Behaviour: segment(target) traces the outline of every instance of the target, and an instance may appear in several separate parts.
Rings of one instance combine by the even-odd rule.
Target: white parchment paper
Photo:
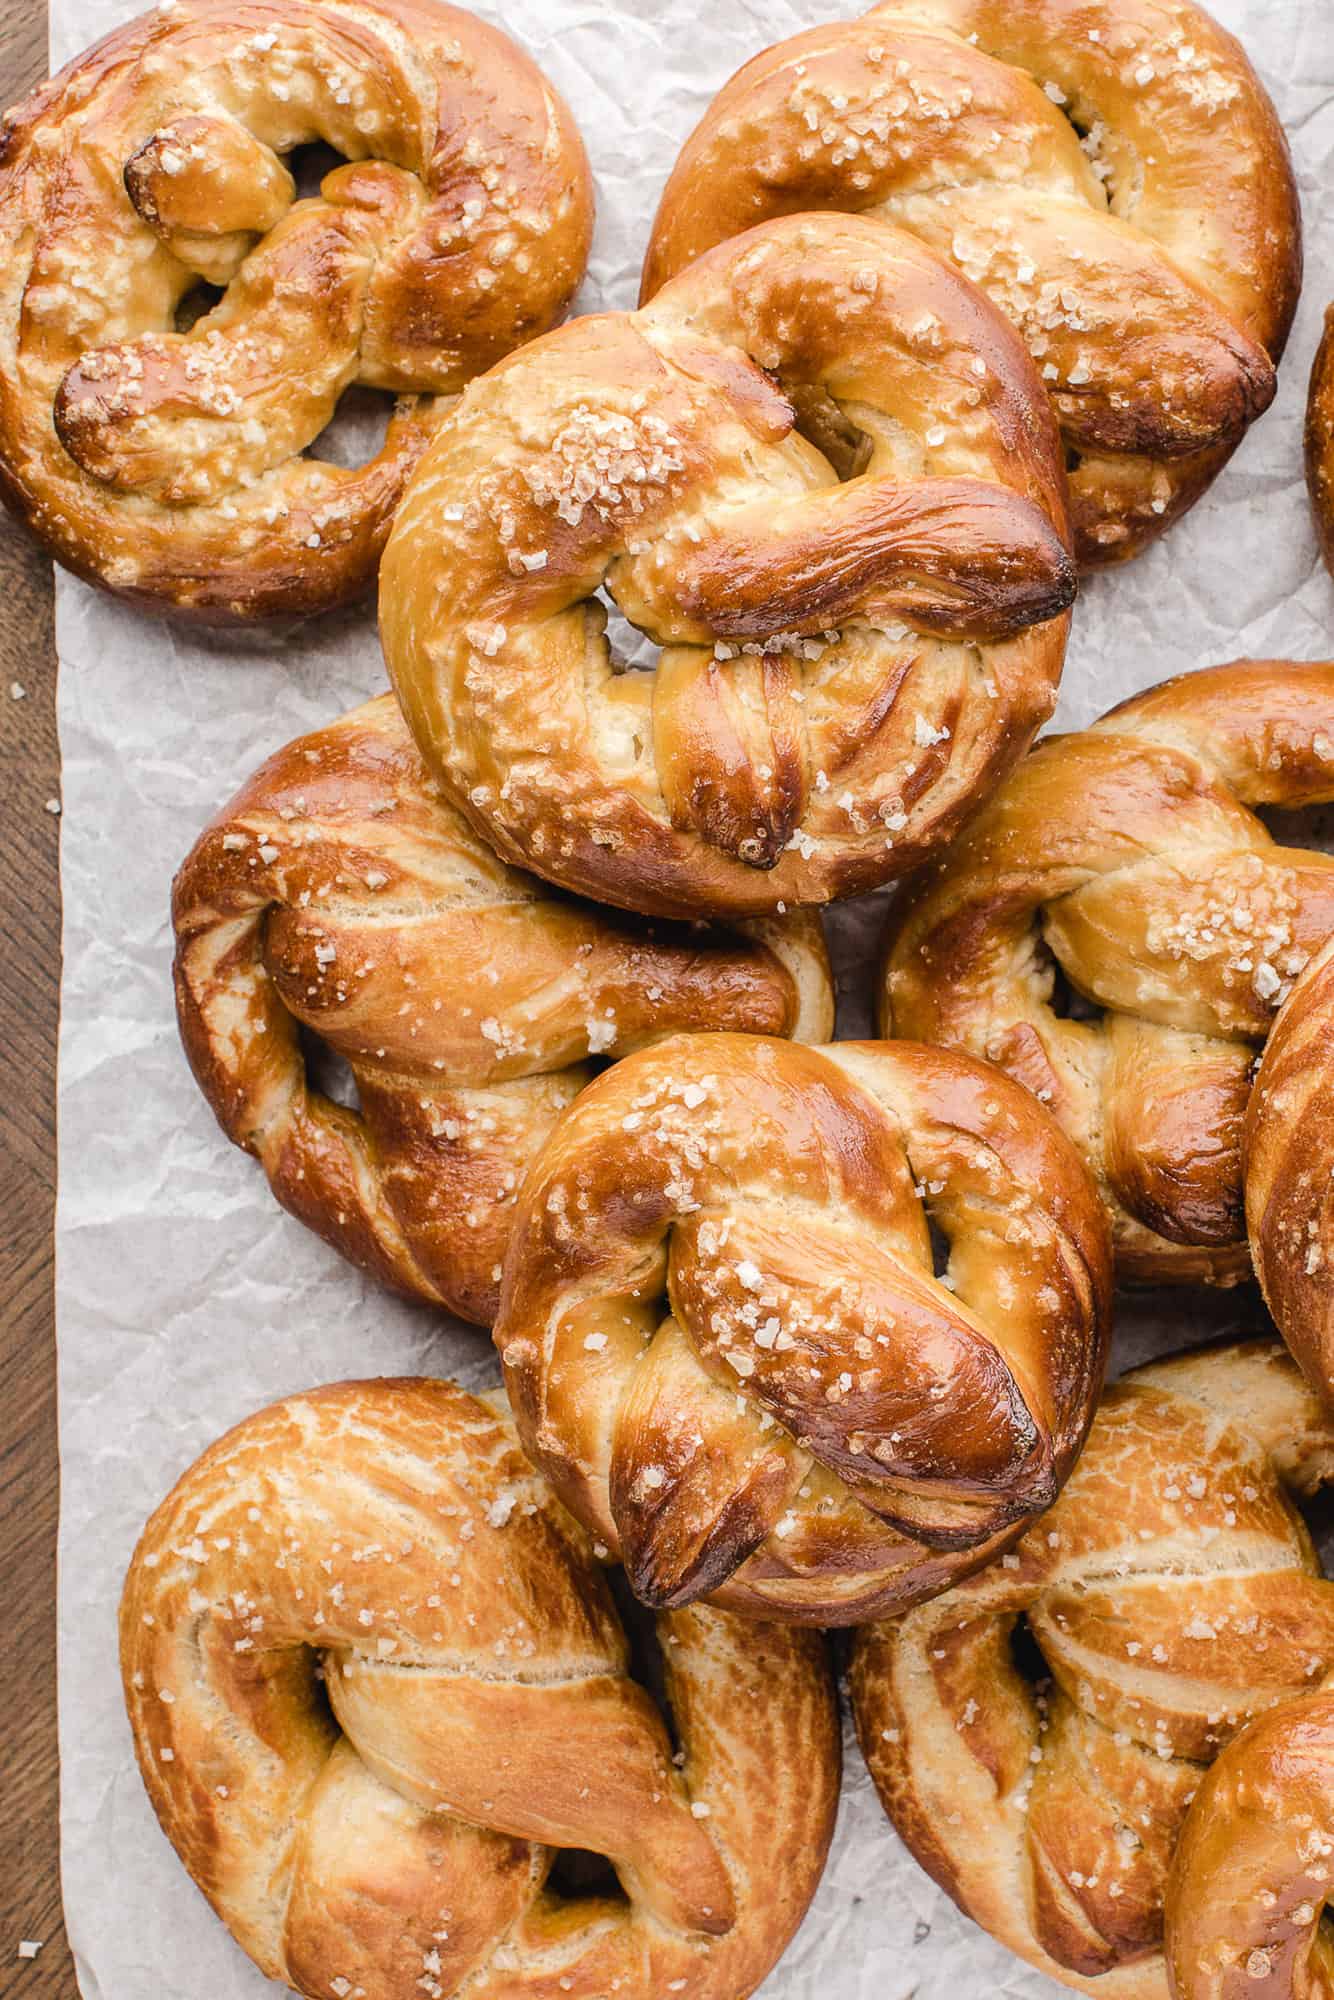
[[[203,640],[133,614],[62,575],[58,593],[65,953],[59,1101],[58,1314],[63,1495],[60,1547],[60,1712],[64,1902],[84,2000],[242,2000],[271,1990],[206,1907],[155,1824],[136,1773],[118,1685],[115,1614],[121,1579],[140,1525],[174,1479],[222,1429],[279,1395],[351,1374],[434,1371],[476,1384],[495,1373],[486,1337],[385,1297],[275,1207],[259,1168],[225,1143],[190,1078],[175,1035],[170,986],[169,882],[201,825],[265,754],[385,684],[370,612],[284,637]],[[1277,101],[1295,152],[1305,215],[1308,285],[1275,406],[1188,521],[1130,570],[1089,583],[1078,608],[1059,720],[1075,725],[1166,674],[1247,653],[1316,657],[1334,651],[1334,587],[1318,563],[1301,481],[1300,432],[1306,380],[1325,302],[1334,295],[1334,9],[1328,0],[1215,0],[1214,12],[1245,38]],[[582,309],[632,306],[646,232],[675,151],[718,86],[751,52],[841,10],[831,0],[478,0],[479,8],[525,41],[575,109],[598,181],[599,227]],[[1033,2000],[1058,1993],[963,1919],[906,1855],[882,1816],[850,1738],[844,1803],[831,1867],[799,1938],[764,1990],[774,2000]],[[1118,1357],[1242,1324],[1253,1307],[1236,1295],[1126,1322]],[[52,58],[61,63],[135,8],[112,0],[51,0]],[[863,1026],[865,917],[848,910],[835,923],[850,1026]]]

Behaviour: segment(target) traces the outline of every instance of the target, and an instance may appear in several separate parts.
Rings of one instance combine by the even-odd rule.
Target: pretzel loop
[[[659,1622],[666,1692],[681,1744],[676,1756],[655,1700],[630,1678],[627,1638],[586,1546],[522,1457],[506,1420],[449,1383],[344,1383],[261,1411],[204,1455],[148,1524],[130,1570],[121,1613],[122,1667],[141,1769],[161,1823],[218,1913],[262,1970],[306,1995],[410,2000],[410,1996],[651,1993],[683,1987],[722,2000],[753,1990],[786,1942],[817,1882],[832,1828],[839,1762],[832,1688],[818,1641],[696,1610]],[[548,1879],[559,1847],[606,1855],[624,1894],[564,1898]],[[772,1898],[752,1871],[754,1817],[761,1810],[786,1875]]]

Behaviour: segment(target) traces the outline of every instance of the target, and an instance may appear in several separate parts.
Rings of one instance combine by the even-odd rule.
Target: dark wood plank
[[[0,1103],[0,1210],[6,1221],[0,1249],[0,1581],[6,1612],[0,1627],[0,1768],[5,1778],[4,1810],[0,1813],[0,1994],[7,2000],[72,2000],[77,1990],[62,1923],[58,1864],[55,1627],[57,1460],[52,1272],[52,1225],[55,1183],[54,1090],[60,971],[59,821],[45,805],[59,793],[50,566],[18,528],[0,515]],[[0,0],[0,103],[10,104],[46,71],[46,6],[39,0]],[[40,1940],[44,1948],[31,1963],[17,1958],[21,1939]]]

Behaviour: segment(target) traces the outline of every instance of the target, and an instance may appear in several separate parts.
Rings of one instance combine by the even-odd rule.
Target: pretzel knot
[[[1327,1690],[1285,1703],[1254,1723],[1227,1746],[1200,1784],[1177,1847],[1167,1898],[1166,1950],[1175,2000],[1253,2000],[1258,1991],[1269,2000],[1315,2000],[1334,1992],[1334,1945],[1321,1918],[1334,1889],[1334,1694]]]
[[[933,1602],[857,1635],[852,1668],[853,1706],[860,1740],[884,1806],[917,1859],[968,1914],[1019,1955],[1068,1986],[1112,2000],[1168,2000],[1163,1951],[1163,1888],[1184,1817],[1206,1766],[1245,1722],[1315,1686],[1334,1663],[1334,1595],[1288,1494],[1311,1493],[1334,1477],[1334,1428],[1288,1356],[1273,1342],[1203,1350],[1139,1370],[1107,1393],[1080,1461],[1056,1506],[1000,1562]],[[1253,1879],[1237,1922],[1264,1922]],[[1190,1894],[1188,1857],[1177,1871],[1176,1898]]]
[[[415,478],[382,567],[381,627],[389,669],[418,743],[460,808],[506,857],[610,903],[667,915],[764,911],[848,894],[888,880],[941,841],[1018,757],[1055,699],[1073,590],[1058,442],[1023,344],[968,283],[909,237],[852,217],[776,222],[709,255],[639,312],[580,320],[493,371],[455,409]],[[627,671],[608,654],[600,587],[662,651],[656,671]]]
[[[592,183],[570,115],[530,60],[505,35],[439,0],[167,0],[107,37],[7,116],[0,155],[0,239],[9,269],[0,368],[0,478],[6,498],[68,567],[133,599],[221,620],[317,611],[356,595],[371,582],[398,495],[448,397],[517,343],[555,322],[581,278],[591,231]],[[402,395],[382,448],[357,471],[303,456],[354,382]],[[299,200],[285,156],[317,140],[345,157],[311,199]],[[188,331],[176,331],[177,309],[201,280],[224,294]]]
[[[498,1303],[500,1269],[519,1182],[559,1113],[603,1062],[668,1033],[742,1023],[755,1032],[820,1040],[832,1030],[832,987],[818,917],[802,912],[725,931],[651,926],[560,897],[498,860],[436,793],[389,694],[277,752],[208,827],[181,868],[174,887],[177,1004],[181,1032],[195,1075],[228,1137],[260,1158],[278,1201],[352,1261],[392,1287],[489,1324]],[[349,1063],[360,1102],[351,1110],[320,1089],[302,1048],[305,1028]]]
[[[495,1333],[524,1446],[583,1523],[624,1562],[632,1588],[653,1606],[708,1598],[733,1610],[843,1625],[945,1588],[1054,1497],[1077,1454],[1101,1382],[1108,1317],[1107,1245],[1097,1205],[1073,1153],[1031,1097],[985,1066],[933,1049],[845,1041],[818,1051],[734,1034],[682,1037],[633,1056],[590,1086],[559,1122],[521,1192]],[[932,1225],[949,1249],[945,1273],[933,1276]]]
[[[750,1993],[784,1947],[817,1884],[832,1829],[840,1760],[833,1690],[819,1640],[697,1609],[658,1620],[665,1693],[680,1741],[677,1754],[652,1696],[630,1676],[627,1637],[585,1542],[520,1454],[509,1420],[449,1383],[407,1380],[341,1384],[282,1402],[249,1419],[203,1455],[150,1520],[132,1562],[121,1607],[121,1664],[140,1768],[159,1819],[200,1888],[262,1971],[319,2000],[437,2000],[466,1991],[469,2000],[572,1994],[579,2000],[677,1992],[719,2000]],[[559,1848],[606,1856],[623,1893],[565,1897],[549,1878]]]
[[[1272,1315],[1315,1390],[1334,1402],[1334,936],[1303,974],[1279,1014],[1256,1075],[1245,1127],[1245,1184],[1247,1221],[1256,1270]]]
[[[909,229],[957,264],[1020,329],[1051,393],[1066,449],[1079,560],[1087,566],[1122,560],[1137,553],[1195,501],[1275,394],[1275,370],[1294,312],[1301,278],[1301,217],[1288,152],[1275,111],[1239,44],[1190,0],[889,0],[858,21],[809,29],[755,57],[723,88],[686,144],[662,197],[644,270],[644,299],[714,244],[770,217],[800,210],[849,210]]]
[[[881,990],[883,1030],[966,1048],[999,1063],[1047,1103],[1091,1166],[1111,1214],[1120,1269],[1130,1280],[1235,1282],[1250,1271],[1243,1216],[1242,1133],[1256,1054],[1297,974],[1334,931],[1334,856],[1276,843],[1251,807],[1300,807],[1334,799],[1334,663],[1240,662],[1173,679],[1115,709],[1086,731],[1042,743],[893,915]]]

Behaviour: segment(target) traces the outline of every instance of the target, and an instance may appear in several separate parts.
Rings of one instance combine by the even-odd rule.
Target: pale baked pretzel
[[[1249,1105],[1245,1133],[1246,1214],[1254,1264],[1270,1311],[1312,1385],[1334,1404],[1334,938],[1305,971],[1279,1013],[1258,1070]]]
[[[435,791],[390,695],[280,749],[201,835],[173,886],[179,1027],[196,1077],[228,1137],[258,1156],[281,1203],[352,1261],[393,1287],[484,1323],[493,1319],[513,1205],[525,1168],[562,1109],[604,1061],[674,1031],[743,1024],[757,1032],[822,1040],[832,1031],[833,993],[818,917],[802,912],[724,932],[648,925],[560,896],[498,860]],[[306,1027],[349,1061],[360,1100],[355,1112],[332,1100],[307,1072],[299,1028]]]
[[[1251,808],[1302,806],[1334,798],[1334,663],[1242,662],[1178,677],[1126,702],[1087,730],[1041,743],[941,861],[910,888],[892,919],[882,984],[882,1029],[962,1047],[996,1061],[1040,1096],[1084,1153],[1109,1207],[1121,1274],[1132,1280],[1234,1282],[1248,1274],[1240,1141],[1256,1055],[1294,978],[1334,930],[1334,856],[1277,844]],[[1076,996],[1076,1014],[1063,1013],[1058,973]]]
[[[1300,213],[1286,143],[1273,107],[1239,44],[1190,0],[891,0],[857,21],[815,27],[755,57],[723,88],[688,141],[663,194],[644,271],[644,298],[710,246],[773,215],[828,208],[871,214],[908,228],[956,261],[1019,326],[1050,390],[1067,449],[1079,561],[1093,566],[1134,556],[1195,501],[1269,402],[1301,283]]]
[[[585,1539],[524,1460],[507,1416],[444,1381],[344,1382],[281,1402],[245,1421],[200,1457],[148,1523],[131,1564],[121,1608],[121,1665],[140,1769],[159,1820],[200,1889],[259,1968],[314,2000],[560,2000],[738,1999],[758,1985],[793,1933],[821,1876],[838,1792],[839,1743],[832,1685],[819,1638],[692,1609],[656,1621],[677,1754],[653,1697],[631,1677],[628,1639]],[[624,1893],[563,1894],[549,1875],[560,1848],[606,1856]]]
[[[479,831],[508,858],[599,899],[657,914],[754,913],[846,895],[893,877],[940,842],[1012,764],[1054,702],[1073,586],[1058,443],[1036,375],[1016,334],[951,267],[908,236],[868,221],[833,216],[784,220],[720,248],[638,312],[579,320],[496,368],[463,397],[415,477],[381,570],[381,629],[390,673],[420,747]],[[604,585],[631,621],[664,649],[656,671],[620,671],[609,654],[597,591]]]
[[[1030,1096],[986,1064],[914,1045],[842,1042],[819,1050],[739,1035],[682,1036],[630,1057],[587,1089],[557,1125],[521,1193],[494,1335],[525,1447],[578,1518],[624,1563],[632,1589],[654,1606],[708,1600],[739,1612],[842,1625],[929,1596],[980,1563],[1057,1494],[1081,1444],[1101,1384],[1109,1316],[1109,1249],[1097,1201],[1072,1149]],[[941,1276],[933,1275],[932,1227],[949,1252]]]
[[[1166,1901],[1166,1955],[1174,2000],[1334,2000],[1334,1940],[1321,1920],[1326,1902],[1334,1895],[1334,1690],[1326,1690],[1285,1703],[1252,1724],[1226,1747],[1200,1784],[1176,1849]]]
[[[63,564],[137,602],[221,621],[317,611],[355,596],[371,582],[398,495],[441,410],[412,392],[451,395],[513,346],[559,319],[582,274],[592,228],[592,182],[570,114],[529,58],[501,32],[440,0],[169,0],[109,35],[9,113],[0,140],[0,250],[7,276],[0,312],[0,491]],[[358,471],[303,457],[351,383],[403,393],[382,449]],[[283,156],[318,139],[346,157],[313,199],[299,200]],[[202,278],[225,294],[188,332],[176,332],[176,309]]]
[[[1024,1959],[1071,1988],[1110,2000],[1167,2000],[1162,1905],[1173,1849],[1205,1766],[1248,1719],[1317,1685],[1334,1664],[1334,1594],[1289,1494],[1309,1494],[1334,1477],[1334,1425],[1277,1342],[1210,1348],[1141,1369],[1108,1391],[1065,1493],[1005,1557],[945,1596],[857,1635],[851,1689],[859,1738],[884,1806],[915,1856],[962,1909]]]

